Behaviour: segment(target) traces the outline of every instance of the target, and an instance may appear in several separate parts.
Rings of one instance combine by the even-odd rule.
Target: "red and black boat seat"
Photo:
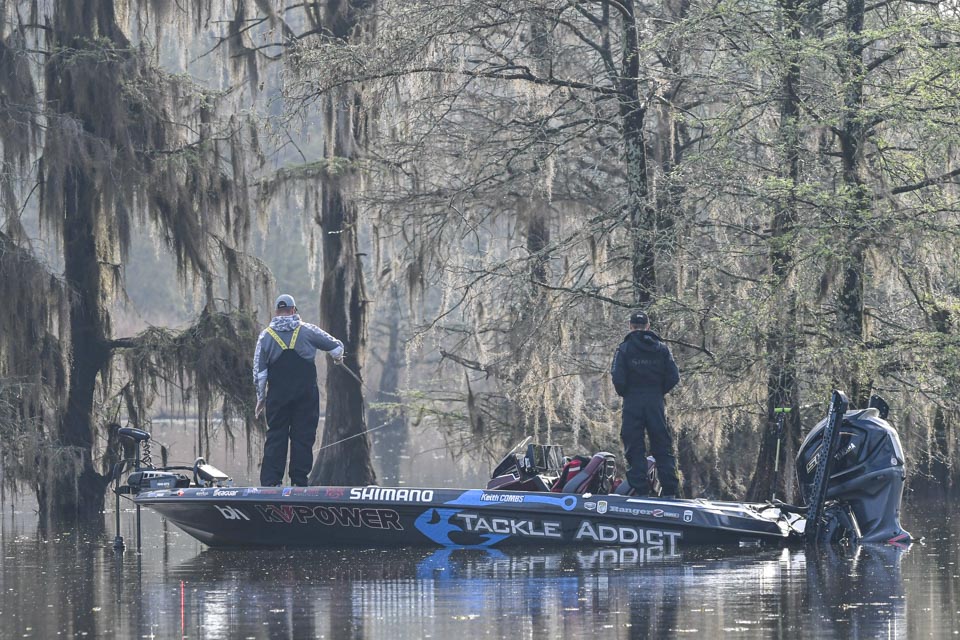
[[[607,493],[612,487],[612,482],[616,459],[614,455],[607,452],[598,452],[583,465],[583,457],[577,457],[582,466],[578,472],[571,473],[575,467],[573,459],[565,466],[560,478],[551,490],[556,492],[581,494],[588,493]]]

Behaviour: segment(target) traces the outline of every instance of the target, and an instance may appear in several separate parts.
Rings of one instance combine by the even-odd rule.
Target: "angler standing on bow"
[[[616,392],[623,398],[622,424],[621,435],[628,465],[627,480],[638,496],[649,494],[645,440],[645,435],[650,439],[650,453],[655,459],[663,497],[676,497],[679,487],[674,450],[673,434],[666,417],[664,396],[676,386],[680,379],[679,370],[668,347],[656,333],[650,331],[650,322],[646,313],[639,311],[630,316],[630,332],[619,346],[614,357],[611,373]]]
[[[275,304],[275,314],[269,326],[259,336],[254,355],[253,372],[257,393],[256,417],[260,416],[265,409],[268,427],[260,475],[260,486],[273,486],[282,484],[287,458],[288,440],[290,444],[289,478],[294,486],[305,486],[313,463],[313,450],[319,418],[319,393],[315,360],[317,349],[328,353],[339,363],[343,361],[343,344],[315,325],[301,322],[293,296],[283,294],[278,297]]]

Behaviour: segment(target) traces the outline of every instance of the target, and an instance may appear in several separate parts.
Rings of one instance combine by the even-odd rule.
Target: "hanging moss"
[[[68,313],[68,299],[61,281],[50,273],[47,267],[5,234],[0,231],[0,297],[9,313],[0,313],[0,487],[15,488],[22,482],[29,486],[38,480],[36,461],[51,445],[50,431],[61,408],[55,390],[65,386],[64,360],[60,348],[60,340],[65,332],[64,321]]]
[[[36,5],[0,44],[0,126],[3,154],[2,194],[6,234],[0,243],[0,291],[11,301],[0,314],[0,372],[30,373],[31,405],[16,431],[35,435],[45,449],[36,483],[41,501],[55,518],[96,517],[102,506],[105,478],[96,462],[100,405],[119,389],[132,421],[142,424],[155,397],[166,390],[197,409],[203,431],[215,410],[229,425],[236,418],[251,428],[248,347],[253,341],[252,323],[244,317],[268,278],[261,264],[245,254],[252,218],[247,174],[248,152],[259,157],[253,128],[240,115],[219,116],[226,94],[202,90],[186,77],[162,71],[154,54],[123,30],[131,16],[118,16],[114,0],[85,0]],[[111,325],[110,306],[124,295],[123,267],[129,260],[132,229],[149,224],[176,262],[181,286],[201,291],[207,302],[195,325],[180,333],[153,328],[134,338],[115,339]],[[34,259],[17,216],[28,205],[38,205],[41,231],[63,271],[60,279]],[[30,32],[40,34],[32,45],[46,54],[22,55]],[[27,459],[27,448],[18,447],[17,459]],[[23,467],[9,474],[25,478]],[[195,14],[210,16],[209,5]]]
[[[201,439],[206,439],[205,433],[212,411],[219,414],[229,437],[234,437],[230,427],[238,422],[242,423],[248,432],[254,428],[253,412],[255,399],[248,372],[252,370],[250,345],[255,344],[259,329],[247,314],[223,313],[206,309],[192,326],[179,332],[153,327],[131,339],[117,342],[123,349],[123,368],[130,380],[127,390],[137,421],[142,424],[149,421],[149,410],[157,397],[179,398],[183,404],[199,408]]]

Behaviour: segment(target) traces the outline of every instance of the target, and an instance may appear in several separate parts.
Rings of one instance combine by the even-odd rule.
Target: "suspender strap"
[[[298,325],[293,332],[289,346],[289,349],[294,349],[298,336],[300,329],[302,325]]]
[[[287,345],[273,329],[268,327],[266,331],[277,343],[281,348],[283,350],[294,349],[300,329],[302,325],[298,325],[293,332],[289,346]]]
[[[277,343],[281,348],[283,350],[287,350],[288,348],[286,344],[272,328],[267,328],[266,331]]]

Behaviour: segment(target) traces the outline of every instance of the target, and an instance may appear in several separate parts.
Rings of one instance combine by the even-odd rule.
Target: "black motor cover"
[[[149,470],[143,470],[132,473],[128,476],[127,483],[135,492],[157,489],[186,488],[190,486],[190,480],[184,475],[165,471]]]
[[[900,503],[905,475],[904,464],[905,460],[898,433],[881,417],[875,408],[847,412],[844,417],[827,490],[827,499],[846,503],[851,507],[861,534],[861,542],[908,542],[910,537],[899,524]],[[797,473],[800,492],[805,504],[810,502],[826,420],[823,420],[810,431],[803,443],[797,458]]]

